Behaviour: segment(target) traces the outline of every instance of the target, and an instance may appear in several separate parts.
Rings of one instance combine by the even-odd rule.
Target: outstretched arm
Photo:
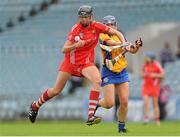
[[[152,73],[149,75],[153,78],[164,78],[164,72],[160,72],[162,73]]]
[[[126,50],[131,53],[134,54],[137,52],[138,52],[139,48],[143,45],[143,43],[140,37],[139,39],[135,41],[135,46],[132,45],[125,47]]]
[[[118,45],[119,45],[123,42],[119,42],[109,39],[110,40],[106,40],[107,45],[115,46]]]
[[[121,42],[123,43],[127,42],[126,41],[123,35],[120,31],[116,30],[117,29],[110,28],[108,32],[108,33],[112,35],[112,34],[117,35]]]

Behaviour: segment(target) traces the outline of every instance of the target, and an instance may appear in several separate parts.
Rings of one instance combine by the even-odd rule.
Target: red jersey
[[[89,26],[85,28],[79,23],[75,24],[71,30],[69,34],[67,39],[72,42],[76,42],[75,39],[76,36],[79,36],[81,40],[90,40],[90,42],[89,42],[82,47],[72,50],[71,52],[65,53],[65,60],[68,60],[71,64],[75,64],[78,65],[83,64],[94,63],[94,49],[96,46],[98,42],[100,32],[101,33],[106,33],[108,32],[110,28],[107,26],[101,23],[94,21],[89,25]]]
[[[164,73],[164,71],[160,64],[156,61],[152,61],[154,62],[148,64],[144,64],[143,69],[143,70],[145,74],[143,86],[148,87],[152,87],[156,88],[157,86],[159,89],[160,85],[160,79],[158,78],[154,78],[150,77],[150,74],[153,73]]]

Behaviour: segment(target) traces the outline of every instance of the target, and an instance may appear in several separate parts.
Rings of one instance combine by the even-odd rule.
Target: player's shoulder
[[[110,36],[108,34],[104,33],[100,33],[100,36],[105,37],[106,36]]]
[[[104,33],[100,33],[100,34],[99,38],[102,39],[106,39],[111,37],[107,34],[105,33]]]
[[[143,66],[144,69],[149,68],[154,66],[152,65],[147,64],[149,63],[144,63]]]
[[[157,61],[154,61],[154,66],[158,68],[162,68],[161,64]]]
[[[71,32],[75,32],[79,30],[80,29],[80,25],[81,24],[77,23],[71,28]]]
[[[155,60],[153,61],[154,65],[159,66],[160,66],[160,63],[157,61]]]
[[[145,68],[147,67],[147,63],[144,63],[142,67]]]
[[[92,26],[97,27],[105,24],[102,23],[97,21],[93,21],[92,24]]]

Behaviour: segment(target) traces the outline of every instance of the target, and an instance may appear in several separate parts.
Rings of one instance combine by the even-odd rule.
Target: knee
[[[106,108],[109,109],[113,107],[114,105],[114,101],[108,101],[106,105]]]
[[[93,83],[96,84],[100,85],[101,81],[101,78],[100,77],[96,77],[93,79]]]
[[[120,104],[123,108],[127,108],[128,106],[128,99],[126,98],[122,98]]]
[[[100,87],[101,82],[101,78],[99,77],[97,77],[92,80],[93,86],[95,89],[99,89]]]

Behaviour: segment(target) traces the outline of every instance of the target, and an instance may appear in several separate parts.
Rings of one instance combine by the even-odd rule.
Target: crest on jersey
[[[82,39],[84,35],[85,34],[81,32],[79,35],[81,39]]]
[[[108,78],[104,78],[103,81],[105,83],[106,83],[110,80]]]

